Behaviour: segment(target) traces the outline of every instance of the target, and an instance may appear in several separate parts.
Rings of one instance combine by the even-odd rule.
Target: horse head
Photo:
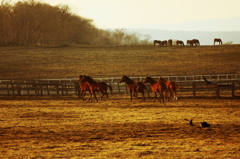
[[[160,76],[158,80],[158,82],[166,82],[167,81],[166,78],[164,78]]]
[[[79,75],[78,81],[80,82],[81,80],[85,75]]]
[[[122,82],[126,82],[125,81],[127,77],[128,76],[124,75],[123,76],[120,81],[120,83]]]

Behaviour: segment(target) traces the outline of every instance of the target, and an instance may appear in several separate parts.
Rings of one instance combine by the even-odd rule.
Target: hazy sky
[[[100,28],[122,28],[146,24],[156,24],[160,23],[167,24],[172,24],[194,20],[221,19],[231,18],[236,17],[240,17],[240,0],[40,0],[43,2],[53,5],[65,4],[70,6],[72,12],[86,18],[93,19],[96,26]]]

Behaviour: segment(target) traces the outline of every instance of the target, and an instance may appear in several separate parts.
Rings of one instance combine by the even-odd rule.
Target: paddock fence
[[[231,97],[233,98],[240,97],[240,74],[235,74],[220,74],[198,75],[174,76],[163,76],[169,81],[176,81],[179,86],[178,97],[185,97],[192,96],[190,97],[206,96],[213,97],[211,96],[220,97]],[[77,78],[72,78],[68,79],[45,79],[25,80],[21,79],[9,80],[0,80],[0,96],[33,96],[37,97],[42,96],[53,96],[57,97],[66,96],[74,96],[79,97],[80,91],[80,86]],[[128,94],[127,87],[125,83],[120,83],[121,77],[107,77],[101,78],[97,77],[93,79],[99,82],[103,81],[109,84],[113,89],[112,94]],[[146,77],[129,77],[136,81],[143,81]],[[146,84],[148,91],[148,95],[152,93],[150,86]],[[211,84],[206,84],[208,83],[203,80],[203,76],[211,82]],[[156,80],[161,76],[150,76]]]

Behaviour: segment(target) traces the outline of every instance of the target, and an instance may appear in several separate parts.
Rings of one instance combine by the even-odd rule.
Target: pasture
[[[37,98],[25,96],[12,97],[0,96],[0,158],[149,158],[240,158],[240,108],[239,99],[206,97],[202,98],[180,98],[179,101],[162,102],[153,102],[153,99],[146,98],[146,102],[134,98],[131,103],[128,94],[110,95],[109,101],[105,99],[96,103],[84,102],[76,96],[70,96],[57,98],[53,97],[41,97]],[[0,79],[37,79],[60,78],[77,78],[81,73],[95,77],[120,77],[124,74],[131,76],[159,75],[180,75],[222,73],[233,72],[239,73],[240,45],[223,46],[180,47],[164,48],[149,46],[73,47],[27,47],[23,48],[17,47],[6,47],[0,48]],[[204,121],[210,123],[212,127],[204,128],[199,125]],[[193,127],[185,119],[193,119]]]

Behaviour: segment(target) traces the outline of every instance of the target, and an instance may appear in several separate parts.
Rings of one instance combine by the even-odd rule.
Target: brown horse
[[[190,40],[187,40],[187,44],[191,45],[189,46],[195,46],[193,45],[198,46],[199,45],[200,47],[200,43],[198,39],[194,39]]]
[[[108,98],[108,94],[107,89],[109,88],[112,94],[112,87],[107,84],[104,82],[97,82],[93,80],[90,76],[87,76],[83,75],[82,80],[81,78],[80,82],[87,82],[89,86],[89,88],[91,91],[89,100],[92,101],[92,96],[93,94],[95,99],[98,103],[98,100],[97,100],[95,92],[101,92],[102,94],[102,96],[100,98],[101,101],[103,97],[106,93],[107,100]]]
[[[177,96],[177,92],[178,88],[179,88],[177,83],[174,81],[170,81],[170,82],[165,79],[167,78],[163,78],[160,76],[158,80],[158,82],[164,82],[165,83],[168,90],[169,93],[170,91],[170,98],[172,98],[174,100],[178,100]]]
[[[163,103],[164,101],[164,97],[163,93],[165,93],[165,95],[168,99],[168,91],[166,86],[164,82],[156,82],[153,78],[149,77],[146,77],[144,81],[144,83],[149,83],[151,87],[153,92],[154,92],[154,102],[155,102],[157,98],[157,93],[159,92],[161,98],[162,96]]]
[[[123,82],[125,82],[127,85],[128,89],[130,93],[130,98],[132,102],[132,96],[137,97],[137,92],[138,92],[142,93],[143,101],[146,101],[144,95],[144,90],[147,90],[146,86],[141,82],[135,82],[131,79],[128,77],[124,75],[123,74],[122,80],[121,78],[120,83]]]
[[[218,41],[219,45],[222,45],[222,40],[217,38],[215,38],[214,41],[214,46],[216,41],[217,43]]]
[[[160,40],[154,40],[154,46],[157,44],[159,44],[159,46],[162,46],[162,44]]]
[[[180,40],[177,40],[176,43],[177,46],[180,45],[184,46],[184,42]]]
[[[173,42],[172,39],[169,39],[168,42],[168,46],[171,47]]]
[[[162,41],[162,46],[167,46],[168,44],[167,40],[163,40],[165,41]]]
[[[80,86],[81,93],[79,93],[79,98],[80,96],[84,99],[82,100],[86,100],[84,98],[86,94],[86,93],[88,90],[90,95],[91,93],[91,89],[90,91],[89,86],[87,82],[80,82],[84,76],[85,75],[80,75],[78,79],[79,82],[81,83]]]

